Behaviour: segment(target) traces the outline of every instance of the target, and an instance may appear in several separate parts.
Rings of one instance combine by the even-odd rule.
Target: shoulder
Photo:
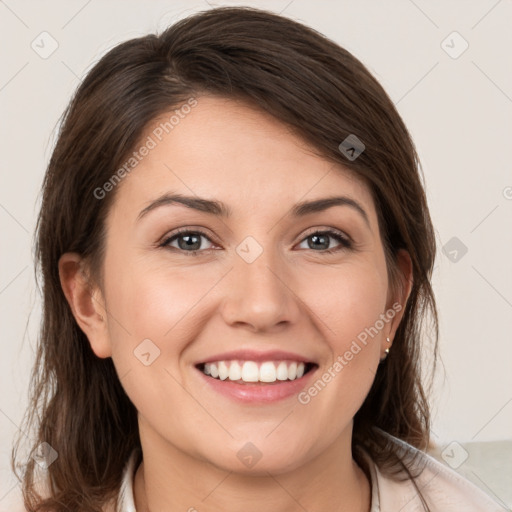
[[[102,512],[136,512],[133,493],[133,481],[134,475],[140,461],[140,451],[135,449],[126,463],[124,468],[122,480],[117,499],[113,499],[107,503],[102,508]],[[0,512],[6,511],[13,512],[27,512],[25,505],[20,483],[18,483],[1,499],[0,506]],[[43,471],[37,471],[36,476],[36,485],[37,493],[45,497],[50,495],[49,490],[49,483],[47,478],[47,474]]]
[[[452,469],[438,461],[429,455],[402,441],[392,436],[388,436],[393,444],[399,449],[401,454],[415,455],[414,467],[408,466],[409,470],[414,474],[421,472],[415,479],[417,489],[411,479],[399,480],[381,472],[368,453],[364,452],[365,459],[368,463],[372,480],[372,501],[376,506],[371,512],[424,512],[424,508],[418,492],[419,489],[431,512],[480,512],[507,512],[504,508],[493,500],[483,491]]]
[[[26,512],[27,510],[25,507],[20,485],[18,485],[7,493],[1,501],[0,506],[0,510],[3,510],[11,512]]]

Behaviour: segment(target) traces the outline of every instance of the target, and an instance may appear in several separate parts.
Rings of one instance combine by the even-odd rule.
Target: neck
[[[284,512],[291,512],[300,509],[310,512],[322,512],[327,509],[339,512],[369,512],[371,503],[370,483],[365,473],[353,460],[351,449],[351,428],[347,434],[342,434],[327,450],[293,470],[280,473],[267,471],[259,475],[249,475],[225,470],[182,451],[160,438],[153,432],[140,432],[144,459],[137,469],[134,480],[134,495],[136,510],[140,512],[172,512],[176,511],[203,512],[235,512],[242,509],[246,512],[259,512],[264,508]]]

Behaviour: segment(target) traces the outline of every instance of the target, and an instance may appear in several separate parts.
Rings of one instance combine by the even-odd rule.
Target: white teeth
[[[278,380],[288,380],[288,369],[286,364],[287,363],[283,361],[278,365],[277,370],[277,374],[276,376]]]
[[[242,377],[242,369],[238,362],[236,361],[232,361],[229,370],[229,380],[236,381],[236,380],[240,380]]]
[[[220,361],[218,364],[218,371],[219,377],[222,381],[223,380],[227,379],[229,373],[229,369],[224,361]]]
[[[259,371],[257,363],[250,361],[246,361],[243,365],[241,375],[242,380],[245,382],[257,382],[259,379]]]
[[[276,382],[276,368],[272,362],[264,362],[261,366],[259,370],[259,380],[263,382]]]
[[[218,362],[205,363],[203,371],[206,375],[223,380],[250,382],[261,382],[270,383],[278,381],[294,380],[300,378],[304,375],[305,365],[303,362],[277,361],[269,361],[263,362],[259,365],[253,361],[246,361],[242,362],[234,361],[216,361]]]
[[[219,375],[218,368],[216,364],[210,364],[209,366],[210,374],[212,377],[217,378]]]
[[[297,376],[297,363],[294,362],[289,366],[288,371],[288,377],[290,380],[294,380]]]

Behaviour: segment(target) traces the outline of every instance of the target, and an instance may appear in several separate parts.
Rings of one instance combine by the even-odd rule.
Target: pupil
[[[186,248],[199,249],[200,243],[199,237],[196,235],[183,235],[180,240],[186,240],[185,245],[180,248]],[[193,245],[197,245],[199,247],[192,247]]]
[[[328,248],[329,244],[328,237],[325,235],[314,235],[310,238],[312,238],[312,240],[316,241],[324,239],[324,243],[322,245],[326,246],[322,248]],[[315,247],[318,247],[318,245],[315,245]]]

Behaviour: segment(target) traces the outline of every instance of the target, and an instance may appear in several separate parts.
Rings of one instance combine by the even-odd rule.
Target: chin
[[[275,443],[263,442],[260,443],[248,441],[242,442],[238,441],[234,447],[227,448],[220,453],[207,453],[204,458],[213,465],[225,471],[246,475],[259,476],[266,476],[270,473],[275,475],[285,473],[293,470],[301,466],[304,462],[305,454],[298,453],[296,448],[297,444],[293,442],[282,443],[277,447]]]

